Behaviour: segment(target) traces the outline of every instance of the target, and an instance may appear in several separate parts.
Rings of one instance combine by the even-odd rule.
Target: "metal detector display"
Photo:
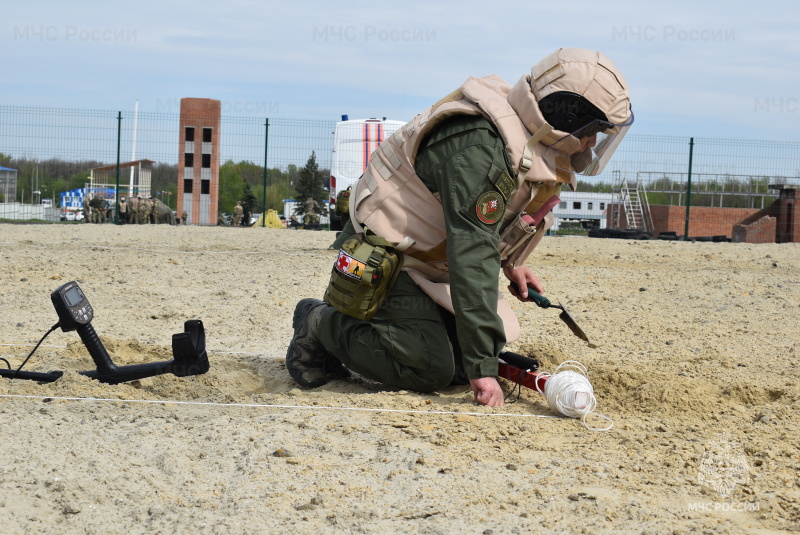
[[[59,317],[59,325],[63,332],[67,332],[75,330],[80,326],[90,324],[93,318],[93,309],[85,295],[76,282],[73,281],[63,285],[51,293],[51,300]]]

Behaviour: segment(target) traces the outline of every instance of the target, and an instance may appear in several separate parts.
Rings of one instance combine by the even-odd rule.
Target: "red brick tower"
[[[213,99],[182,98],[180,109],[180,119],[177,212],[179,217],[185,210],[189,224],[202,225],[216,225],[218,216],[219,148],[221,109],[221,102]]]

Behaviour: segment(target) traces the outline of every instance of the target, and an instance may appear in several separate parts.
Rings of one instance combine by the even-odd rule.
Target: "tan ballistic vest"
[[[533,136],[507,99],[513,87],[497,76],[482,78],[470,78],[457,90],[427,109],[386,139],[372,154],[367,169],[358,182],[351,197],[351,213],[355,223],[366,226],[388,241],[396,244],[404,253],[439,269],[446,270],[444,215],[440,202],[415,173],[414,163],[419,146],[428,133],[445,119],[459,114],[482,115],[494,125],[502,137],[516,176],[516,185],[507,203],[500,232],[522,212],[531,213],[559,191],[564,183],[575,185],[574,174],[561,169],[569,167],[569,155],[548,149],[544,142],[553,142],[549,125],[536,129]],[[546,225],[537,233],[539,238],[553,221],[550,213]],[[521,265],[525,258],[516,258],[512,265]],[[563,158],[564,162],[556,162],[555,158]]]
[[[576,182],[574,174],[563,170],[570,168],[568,154],[546,149],[558,138],[551,134],[552,128],[541,118],[542,127],[534,128],[533,136],[508,100],[510,96],[538,112],[538,108],[530,95],[528,81],[520,80],[519,91],[496,75],[482,78],[470,78],[460,88],[421,113],[382,142],[372,154],[367,169],[357,183],[350,197],[350,213],[356,230],[365,225],[406,254],[405,268],[420,287],[440,305],[454,313],[448,281],[444,214],[439,200],[415,173],[414,164],[419,146],[429,132],[445,119],[458,115],[482,115],[494,125],[502,137],[516,176],[516,184],[508,200],[501,227],[501,232],[523,212],[532,213],[559,191],[565,182],[574,189]],[[513,258],[502,259],[513,266],[521,265],[552,223],[554,217],[549,212],[535,234],[524,246],[517,249]],[[497,312],[504,321],[507,343],[516,340],[520,332],[518,320],[501,294]],[[575,149],[579,143],[574,137],[569,148]]]

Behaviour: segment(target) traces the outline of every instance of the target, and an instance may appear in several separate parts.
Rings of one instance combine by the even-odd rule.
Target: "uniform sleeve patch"
[[[516,188],[516,181],[511,176],[507,170],[503,169],[497,172],[493,178],[492,181],[500,192],[505,200],[507,201]]]
[[[489,191],[481,194],[476,203],[476,215],[480,221],[488,225],[492,225],[496,223],[503,217],[505,210],[505,203],[501,194],[495,191]]]

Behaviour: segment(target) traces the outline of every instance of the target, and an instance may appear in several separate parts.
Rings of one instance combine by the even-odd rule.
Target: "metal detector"
[[[205,346],[205,333],[202,320],[189,320],[184,323],[184,332],[172,335],[173,360],[168,361],[122,366],[115,365],[91,324],[93,317],[93,309],[77,282],[73,281],[61,286],[51,293],[51,299],[60,320],[45,336],[58,327],[64,332],[76,330],[94,361],[97,370],[84,371],[78,373],[105,383],[116,384],[168,373],[180,377],[203,374],[210,369]],[[22,371],[21,369],[44,338],[43,337],[22,365],[15,370],[9,369],[0,369],[0,376],[4,377],[34,380],[42,382],[54,382],[63,375],[63,371],[39,372]]]

